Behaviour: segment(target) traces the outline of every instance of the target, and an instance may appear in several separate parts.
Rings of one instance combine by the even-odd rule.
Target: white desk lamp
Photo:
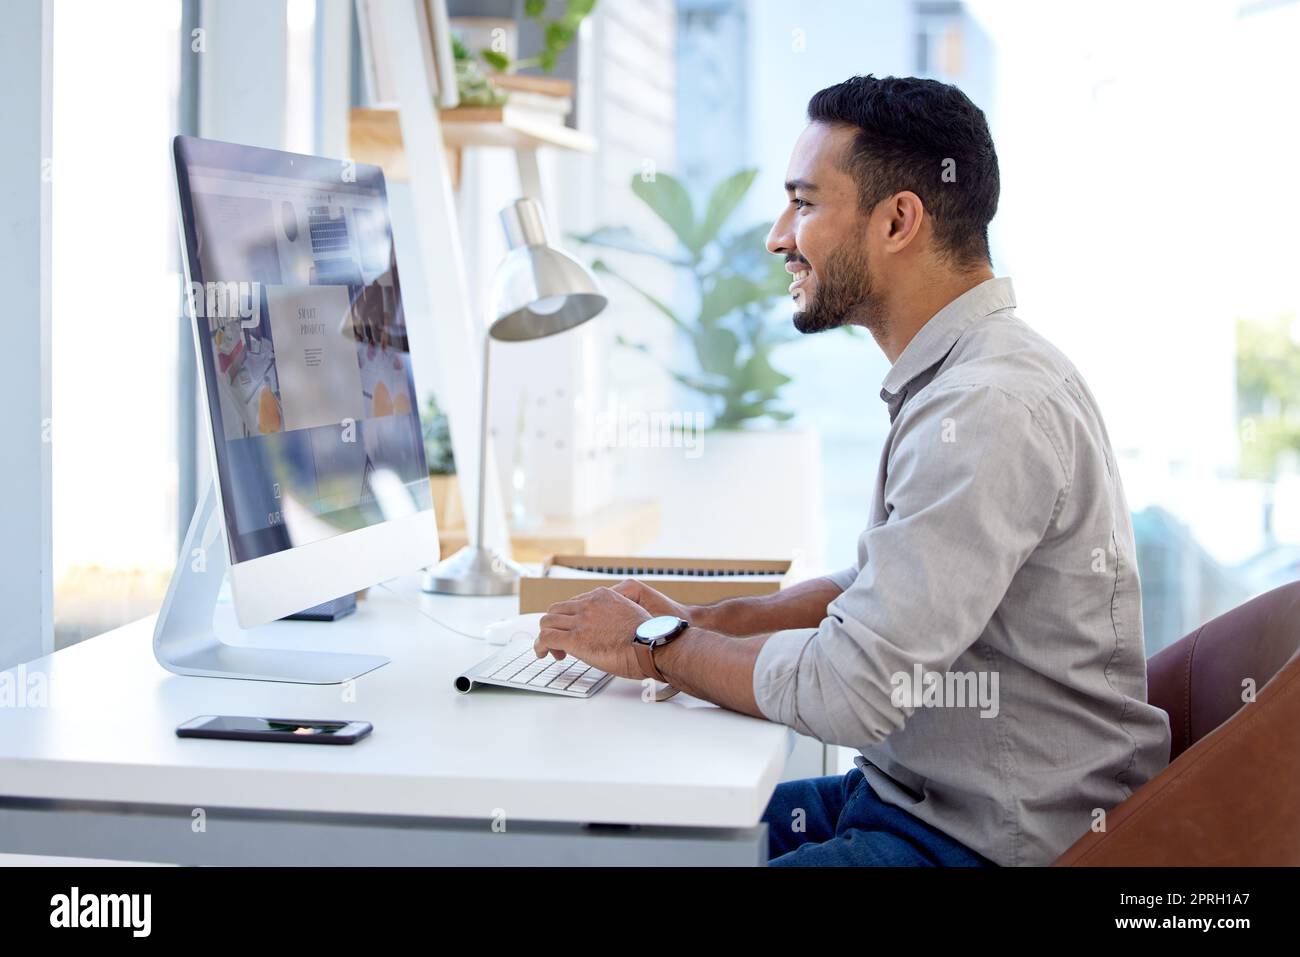
[[[496,317],[484,338],[476,531],[469,544],[424,574],[423,591],[463,595],[507,595],[517,592],[520,568],[484,546],[485,488],[489,393],[489,358],[491,341],[529,341],[560,333],[577,326],[603,311],[608,300],[587,267],[551,245],[539,203],[529,198],[520,198],[500,212],[510,252],[495,272],[493,294]]]

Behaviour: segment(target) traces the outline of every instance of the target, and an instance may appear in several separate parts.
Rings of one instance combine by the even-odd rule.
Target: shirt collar
[[[975,320],[1016,305],[1011,279],[1002,277],[987,280],[968,290],[941,309],[917,332],[889,371],[882,384],[881,398],[889,404],[905,391],[911,381],[944,359],[961,336]]]

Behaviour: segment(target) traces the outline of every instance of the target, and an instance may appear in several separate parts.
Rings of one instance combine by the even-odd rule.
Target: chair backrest
[[[1148,701],[1169,713],[1172,736],[1171,761],[1234,715],[1244,705],[1245,680],[1251,679],[1257,692],[1300,650],[1300,580],[1272,590],[1208,622],[1190,634],[1148,659]]]
[[[1107,814],[1105,831],[1084,833],[1052,866],[1300,866],[1300,832],[1294,812],[1300,804],[1300,582],[1296,582],[1271,591],[1211,621],[1148,660],[1148,700],[1168,712],[1172,731],[1171,764]],[[1242,713],[1245,679],[1250,679],[1259,693],[1247,712]]]

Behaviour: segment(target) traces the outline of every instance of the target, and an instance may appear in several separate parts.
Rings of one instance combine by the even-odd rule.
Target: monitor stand
[[[216,513],[216,494],[210,483],[196,508],[155,627],[153,646],[155,657],[163,667],[174,674],[311,684],[337,684],[359,676],[390,662],[384,656],[233,646],[220,641],[214,630],[214,615],[221,586],[228,567],[228,555],[220,518]],[[215,526],[216,534],[208,535]]]

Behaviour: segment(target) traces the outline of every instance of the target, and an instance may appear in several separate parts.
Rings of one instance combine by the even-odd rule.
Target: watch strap
[[[634,645],[635,653],[642,671],[646,676],[654,678],[657,682],[667,683],[667,680],[658,669],[654,661],[652,645],[637,641]]]
[[[654,700],[657,702],[661,702],[670,698],[679,693],[680,689],[675,687],[670,684],[665,684],[657,690]]]

